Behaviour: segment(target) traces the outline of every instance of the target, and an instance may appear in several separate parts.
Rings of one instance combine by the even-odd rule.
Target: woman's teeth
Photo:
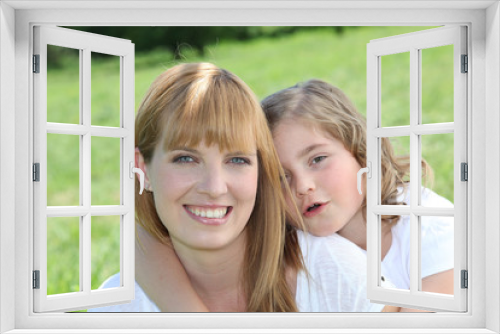
[[[187,207],[188,210],[195,215],[199,217],[206,218],[223,218],[226,214],[228,210],[228,208],[223,208],[213,209],[204,209]]]

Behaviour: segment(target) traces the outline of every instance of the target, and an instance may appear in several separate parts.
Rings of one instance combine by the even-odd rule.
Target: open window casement
[[[371,41],[367,46],[367,163],[369,170],[367,179],[368,287],[368,298],[374,302],[416,309],[440,311],[466,311],[467,285],[467,242],[466,238],[467,208],[467,133],[466,119],[467,107],[467,51],[465,27],[454,26],[433,29]],[[383,252],[381,238],[382,216],[405,216],[409,224],[409,254],[398,254],[403,257],[409,257],[409,267],[404,269],[410,274],[409,289],[398,288],[385,282],[383,276],[391,273],[384,273]],[[392,142],[396,154],[401,153],[409,156],[410,172],[405,196],[410,201],[404,205],[382,205],[381,194],[382,190],[382,139]],[[449,176],[448,188],[452,189],[448,198],[453,204],[448,205],[438,202],[431,204],[423,202],[427,184],[422,181],[425,172],[422,166],[422,159],[427,160],[425,153],[438,145],[444,145],[437,155],[448,156],[449,175],[435,175],[434,184]],[[443,251],[438,246],[447,247],[446,252],[451,253],[453,268],[453,292],[448,294],[423,291],[422,282],[426,269],[423,259],[442,256]],[[451,220],[452,236],[446,245],[439,245],[439,239],[434,243],[437,247],[435,251],[424,250],[426,231],[433,222],[443,219]],[[448,100],[448,107],[431,111],[433,105],[422,100],[430,95],[421,93],[431,89],[437,101]],[[440,61],[439,70],[432,73],[426,70],[431,62]],[[406,94],[397,94],[393,92],[401,91],[401,87],[406,87]],[[447,91],[438,90],[447,85],[451,88]],[[448,54],[444,62],[441,54]],[[434,57],[439,49],[440,58]],[[397,86],[400,90],[392,90]]]
[[[134,166],[134,45],[129,41],[55,27],[39,26],[34,28],[33,80],[34,102],[34,155],[33,159],[34,203],[34,249],[33,278],[34,312],[81,310],[94,307],[131,301],[134,297],[134,175],[131,170]],[[109,239],[117,240],[115,267],[121,278],[121,287],[110,289],[96,289],[103,282],[92,282],[92,271],[105,270],[94,265],[96,238],[102,229],[111,235]],[[72,87],[57,85],[58,77],[50,77],[54,71],[47,72],[47,67],[53,66],[50,58],[74,52],[73,71],[65,76],[75,83]],[[114,83],[105,82],[108,78],[92,70],[91,59],[97,56],[116,59],[116,79]],[[106,95],[108,86],[113,86],[115,98],[111,103],[99,103],[100,95]],[[70,106],[57,101],[57,94],[72,94],[74,103]],[[71,285],[61,287],[57,284],[61,276],[68,276]],[[108,191],[114,194],[110,199],[99,195]],[[106,188],[98,188],[96,183],[106,183]],[[61,246],[54,250],[53,245]]]

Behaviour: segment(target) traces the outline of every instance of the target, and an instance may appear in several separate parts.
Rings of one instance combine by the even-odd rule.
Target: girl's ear
[[[151,185],[150,182],[147,171],[147,167],[143,157],[139,149],[136,146],[135,151],[135,166],[136,168],[140,168],[143,172],[145,176],[146,177],[144,179],[145,183],[144,187],[146,191],[152,191]]]

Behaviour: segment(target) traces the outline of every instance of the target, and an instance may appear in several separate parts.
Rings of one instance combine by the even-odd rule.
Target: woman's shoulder
[[[161,312],[158,308],[148,297],[137,282],[135,282],[135,298],[128,303],[124,303],[120,304],[107,306],[88,309],[87,312],[109,312],[107,313],[116,312]],[[117,273],[104,281],[99,288],[99,290],[105,289],[116,288],[121,287],[121,282],[120,275],[121,274]]]
[[[117,287],[120,287],[121,283],[120,277],[120,273],[118,273],[116,274],[111,276],[104,281],[99,288],[100,289],[105,289]]]

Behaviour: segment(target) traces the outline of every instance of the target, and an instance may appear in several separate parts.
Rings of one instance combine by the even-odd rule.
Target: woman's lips
[[[232,206],[200,206],[184,205],[184,209],[191,218],[205,225],[221,225],[226,223],[232,211]]]

